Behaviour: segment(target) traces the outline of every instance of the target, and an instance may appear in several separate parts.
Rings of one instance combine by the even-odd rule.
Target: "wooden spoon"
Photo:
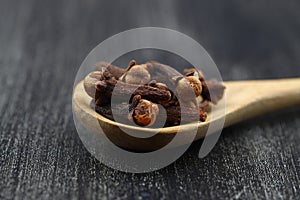
[[[225,116],[224,128],[244,120],[273,111],[283,108],[300,104],[300,78],[294,78],[292,79],[258,80],[223,82],[226,87],[224,100],[226,111],[217,118],[210,118],[205,122],[196,122],[198,126],[197,134],[195,140],[205,137],[209,124]],[[96,136],[103,137],[103,132],[115,144],[123,148],[139,151],[151,151],[162,147],[172,140],[172,139],[179,130],[179,126],[168,127],[159,129],[149,128],[137,127],[119,123],[108,119],[95,112],[90,106],[91,99],[85,91],[83,85],[83,80],[74,87],[73,102],[73,109],[76,117],[86,129],[88,134],[95,134]],[[194,125],[186,124],[181,126],[181,134],[188,134]],[[151,136],[146,138],[138,138],[129,135],[123,132],[135,132],[142,135]],[[212,110],[217,110],[221,103]]]

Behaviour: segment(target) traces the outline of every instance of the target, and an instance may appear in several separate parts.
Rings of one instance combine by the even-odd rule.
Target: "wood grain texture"
[[[199,1],[193,3],[166,1],[72,1],[46,1],[32,0],[22,1],[0,1],[0,179],[0,199],[186,199],[300,199],[300,108],[296,107],[264,116],[224,129],[220,139],[211,153],[203,159],[196,158],[202,141],[195,142],[186,153],[175,163],[161,170],[152,173],[135,175],[118,172],[106,167],[90,156],[83,146],[76,132],[72,116],[71,99],[74,77],[79,66],[89,51],[97,44],[112,35],[124,30],[140,26],[161,26],[171,28],[184,32],[202,43],[213,57],[225,80],[295,77],[300,76],[300,26],[299,1],[273,1],[271,6],[265,1],[246,2],[234,1],[204,3]]]

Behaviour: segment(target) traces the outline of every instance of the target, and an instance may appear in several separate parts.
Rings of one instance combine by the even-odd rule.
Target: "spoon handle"
[[[300,105],[300,78],[292,78],[288,79],[260,80],[224,82],[228,89],[228,93],[226,95],[226,117],[225,126],[228,126],[255,116],[261,115],[270,112],[280,109],[292,106]]]
[[[271,104],[275,108],[280,108],[297,105],[300,101],[300,78],[294,78],[290,79],[280,79],[276,80],[258,81],[257,84],[257,88],[256,92],[257,92],[262,95],[260,100],[263,102],[266,101],[266,102]]]

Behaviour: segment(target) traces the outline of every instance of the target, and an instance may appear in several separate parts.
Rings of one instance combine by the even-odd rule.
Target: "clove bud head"
[[[186,77],[181,77],[177,79],[177,84],[176,91],[179,96],[180,97],[185,101],[190,101],[196,98],[195,97],[201,96],[200,95],[202,91],[202,84],[197,77],[193,76],[188,76]],[[191,95],[191,91],[193,91],[195,95],[196,96]]]
[[[124,74],[122,78],[125,83],[134,84],[142,85],[148,83],[151,79],[150,73],[149,73],[147,69],[147,65],[143,64],[141,65],[137,65],[131,66],[129,70]]]
[[[132,120],[137,124],[141,126],[150,126],[154,124],[157,118],[159,111],[158,105],[149,101],[144,99],[140,99],[136,106],[132,112]]]

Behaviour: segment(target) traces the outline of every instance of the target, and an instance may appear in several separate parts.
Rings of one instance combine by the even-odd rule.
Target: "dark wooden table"
[[[0,170],[0,199],[128,199],[258,199],[300,199],[300,108],[296,107],[253,119],[225,129],[213,151],[203,159],[198,159],[197,155],[201,141],[195,142],[181,158],[171,165],[161,170],[146,174],[129,174],[116,171],[103,165],[90,155],[81,143],[73,123],[71,101],[73,82],[78,68],[89,51],[104,39],[123,30],[144,26],[159,26],[174,29],[189,35],[201,43],[213,57],[219,68],[224,80],[255,79],[263,79],[285,77],[300,77],[300,1],[273,1],[269,3],[262,1],[211,1],[194,3],[167,1],[73,1],[53,0],[49,1],[31,0],[22,1],[12,0],[8,1],[0,0]]]

